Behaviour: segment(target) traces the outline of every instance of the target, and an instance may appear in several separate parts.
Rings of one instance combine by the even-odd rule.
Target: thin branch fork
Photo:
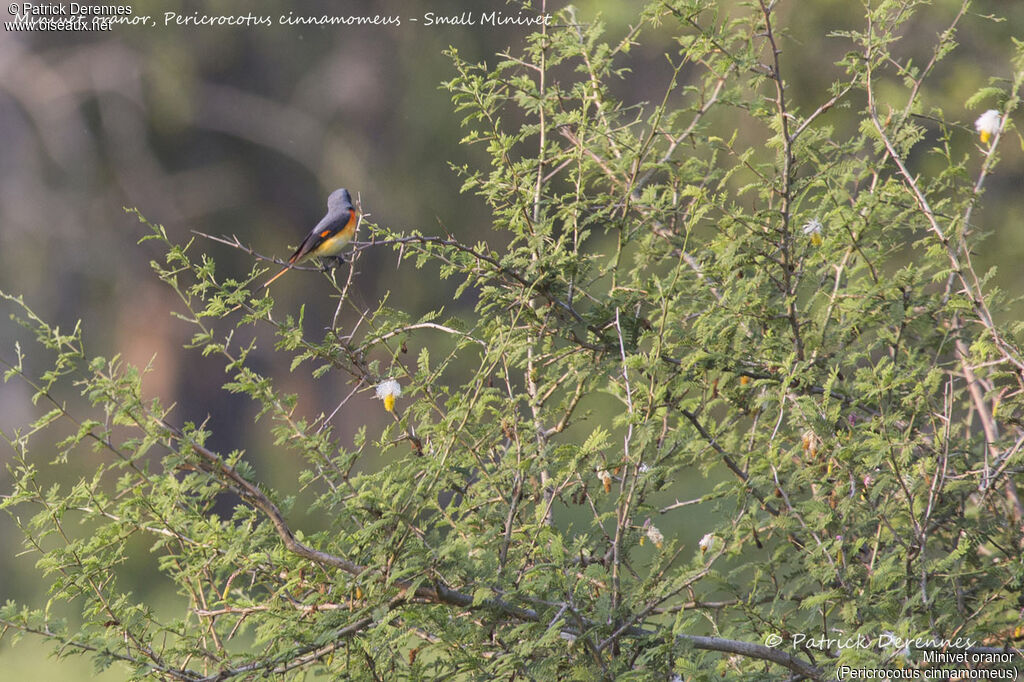
[[[195,230],[190,230],[193,234],[203,237],[212,241],[227,245],[240,250],[252,256],[258,260],[283,266],[288,266],[287,260],[261,254],[252,247],[245,244],[234,234],[229,238],[225,236],[220,237]],[[319,271],[323,269],[315,266],[292,265],[291,268],[296,270]]]

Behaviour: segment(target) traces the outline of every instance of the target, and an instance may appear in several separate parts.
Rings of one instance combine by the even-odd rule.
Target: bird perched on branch
[[[311,230],[288,260],[288,264],[265,284],[264,289],[297,264],[314,257],[336,257],[355,235],[358,221],[358,213],[352,203],[348,189],[340,188],[331,193],[328,198],[328,209],[326,214],[316,226]]]

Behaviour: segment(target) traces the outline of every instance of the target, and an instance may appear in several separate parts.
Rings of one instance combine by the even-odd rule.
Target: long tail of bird
[[[276,280],[291,269],[293,263],[289,262],[281,271],[276,274],[262,286],[264,289],[268,287]]]

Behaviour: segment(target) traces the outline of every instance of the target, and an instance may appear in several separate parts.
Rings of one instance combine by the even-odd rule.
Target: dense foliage
[[[1013,78],[981,90],[968,107],[996,107],[1004,124],[983,144],[956,115],[923,106],[920,94],[937,64],[955,54],[957,25],[978,18],[954,10],[924,62],[900,54],[900,34],[930,3],[881,0],[866,9],[862,26],[834,36],[848,44],[831,90],[808,112],[792,105],[779,27],[767,0],[728,17],[708,0],[677,0],[648,6],[629,34],[611,39],[567,10],[493,65],[465,63],[454,50],[455,77],[446,84],[467,129],[465,143],[485,148],[490,167],[455,169],[494,212],[476,244],[365,223],[350,262],[317,280],[309,296],[337,297],[338,313],[328,330],[307,328],[299,311],[280,311],[260,287],[267,270],[260,261],[241,281],[220,275],[200,238],[182,246],[153,224],[148,238],[167,246],[156,274],[179,294],[196,353],[222,356],[229,378],[223,390],[250,396],[280,457],[304,460],[298,496],[267,489],[241,451],[215,452],[206,444],[217,423],[177,423],[173,407],[144,396],[144,371],[87,353],[80,328],[62,331],[41,320],[20,298],[4,296],[54,361],[39,377],[27,372],[21,346],[8,362],[7,378],[31,382],[45,415],[11,434],[13,489],[3,498],[52,585],[52,599],[81,605],[82,626],[64,629],[45,612],[10,603],[0,615],[5,628],[51,636],[65,652],[91,652],[100,665],[124,662],[139,676],[181,680],[298,677],[320,671],[353,678],[572,679],[826,679],[840,666],[915,669],[944,643],[983,655],[1021,646],[1023,508],[1020,497],[1024,364],[1018,329],[998,320],[1004,297],[971,263],[987,227],[971,221],[1024,83],[1024,49],[1014,55]],[[393,248],[403,264],[459,281],[458,297],[474,305],[410,320],[398,291],[369,311],[350,303],[363,256]],[[340,410],[384,409],[368,399],[390,377],[403,387],[383,432],[337,433],[330,415],[309,415],[272,380],[287,367],[338,385]],[[612,93],[642,41],[666,38],[667,81],[654,103],[619,102]],[[119,568],[133,552],[154,556],[154,573],[177,586],[178,610],[143,602],[124,587]],[[41,485],[40,470],[81,456],[91,445],[99,455],[97,470],[70,488]],[[276,368],[251,359],[269,330],[275,335]],[[696,506],[711,508],[715,525],[695,530],[684,525]],[[304,532],[291,518],[318,516],[323,530]],[[33,446],[56,429],[58,454]],[[701,494],[679,501],[681,481]],[[81,409],[67,402],[77,391],[90,403]]]

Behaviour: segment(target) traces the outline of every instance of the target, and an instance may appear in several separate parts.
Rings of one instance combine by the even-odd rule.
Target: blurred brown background
[[[495,52],[520,49],[527,28],[427,27],[407,20],[429,10],[443,15],[482,10],[519,11],[499,1],[436,0],[428,5],[392,2],[245,3],[240,0],[130,2],[134,15],[154,15],[158,27],[120,26],[108,33],[1,33],[0,45],[0,290],[21,294],[44,319],[69,327],[82,318],[88,351],[144,366],[155,357],[146,392],[178,406],[178,421],[210,419],[216,449],[246,448],[267,481],[291,491],[300,463],[273,457],[264,427],[252,428],[253,408],[246,399],[223,394],[223,361],[180,348],[193,330],[170,315],[181,302],[150,273],[149,260],[163,256],[154,243],[137,244],[145,229],[121,207],[135,207],[181,242],[190,238],[190,230],[237,236],[263,253],[282,257],[324,213],[326,195],[339,185],[359,193],[374,223],[438,234],[441,226],[465,240],[492,239],[487,210],[476,197],[459,194],[461,181],[448,165],[486,165],[483,149],[460,146],[460,121],[440,83],[455,73],[442,50],[454,45],[467,60],[495,62]],[[990,78],[1009,76],[1013,36],[1024,37],[1024,2],[976,2],[957,35],[962,46],[938,68],[923,96],[924,107],[941,106],[946,120],[966,126],[955,140],[955,154],[972,157],[967,166],[975,173],[980,159],[972,124],[982,110],[1002,105],[992,100],[966,111],[964,101]],[[861,27],[860,4],[842,0],[780,2],[777,22],[785,28],[783,66],[796,107],[808,113],[824,100],[837,71],[829,66],[849,49],[849,42],[825,36],[833,30]],[[1024,286],[1021,188],[1024,175],[1020,139],[1015,131],[1005,140],[1003,163],[988,184],[985,208],[974,215],[979,229],[994,231],[975,257],[977,266],[999,266],[998,285],[1014,294]],[[459,312],[450,284],[407,264],[397,270],[393,253],[381,250],[363,257],[354,294],[362,305],[371,306],[389,289],[392,305],[416,314],[445,304],[448,312]],[[183,14],[234,15],[398,15],[402,26],[212,27],[163,26],[164,11]],[[669,72],[663,53],[671,48],[671,24],[640,36],[641,46],[630,54],[631,73],[615,89],[624,102],[659,101]],[[14,598],[40,607],[46,600],[30,555],[19,557],[20,534],[7,516],[0,517],[0,599]],[[307,303],[307,329],[318,331],[335,309],[314,273],[292,273],[274,287],[279,306],[292,311]],[[309,416],[331,411],[346,388],[330,377],[314,382],[303,369],[289,375],[286,367],[260,367],[277,379],[279,388],[304,396],[300,409]],[[946,27],[961,3],[939,0],[911,22],[893,53],[928,61],[936,34]],[[600,16],[615,41],[639,13],[640,4],[590,0],[577,4],[583,22]],[[29,402],[30,390],[16,381],[0,385],[0,430],[27,423],[38,411]],[[30,641],[13,648],[0,640],[0,670],[44,676],[43,649]],[[39,370],[47,359],[8,318],[7,306],[0,317],[0,355],[11,362],[17,338],[30,350],[29,367]],[[252,263],[246,255],[221,245],[203,241],[197,248],[213,255],[221,277],[246,275]],[[60,679],[90,678],[88,660],[53,663]],[[344,442],[369,412],[354,410],[333,422]],[[829,114],[838,135],[857,122],[856,106]],[[87,458],[68,467],[68,480],[89,467]],[[760,143],[764,131],[746,130],[751,143]],[[1004,311],[1004,322],[1020,315],[1019,306]],[[743,126],[742,112],[721,110]],[[104,673],[101,679],[122,679],[117,669]],[[0,491],[6,492],[7,473],[0,471]],[[1006,19],[997,23],[983,17],[991,12]],[[140,575],[138,591],[151,589]],[[917,160],[927,173],[929,158]],[[11,461],[5,445],[0,461]]]

